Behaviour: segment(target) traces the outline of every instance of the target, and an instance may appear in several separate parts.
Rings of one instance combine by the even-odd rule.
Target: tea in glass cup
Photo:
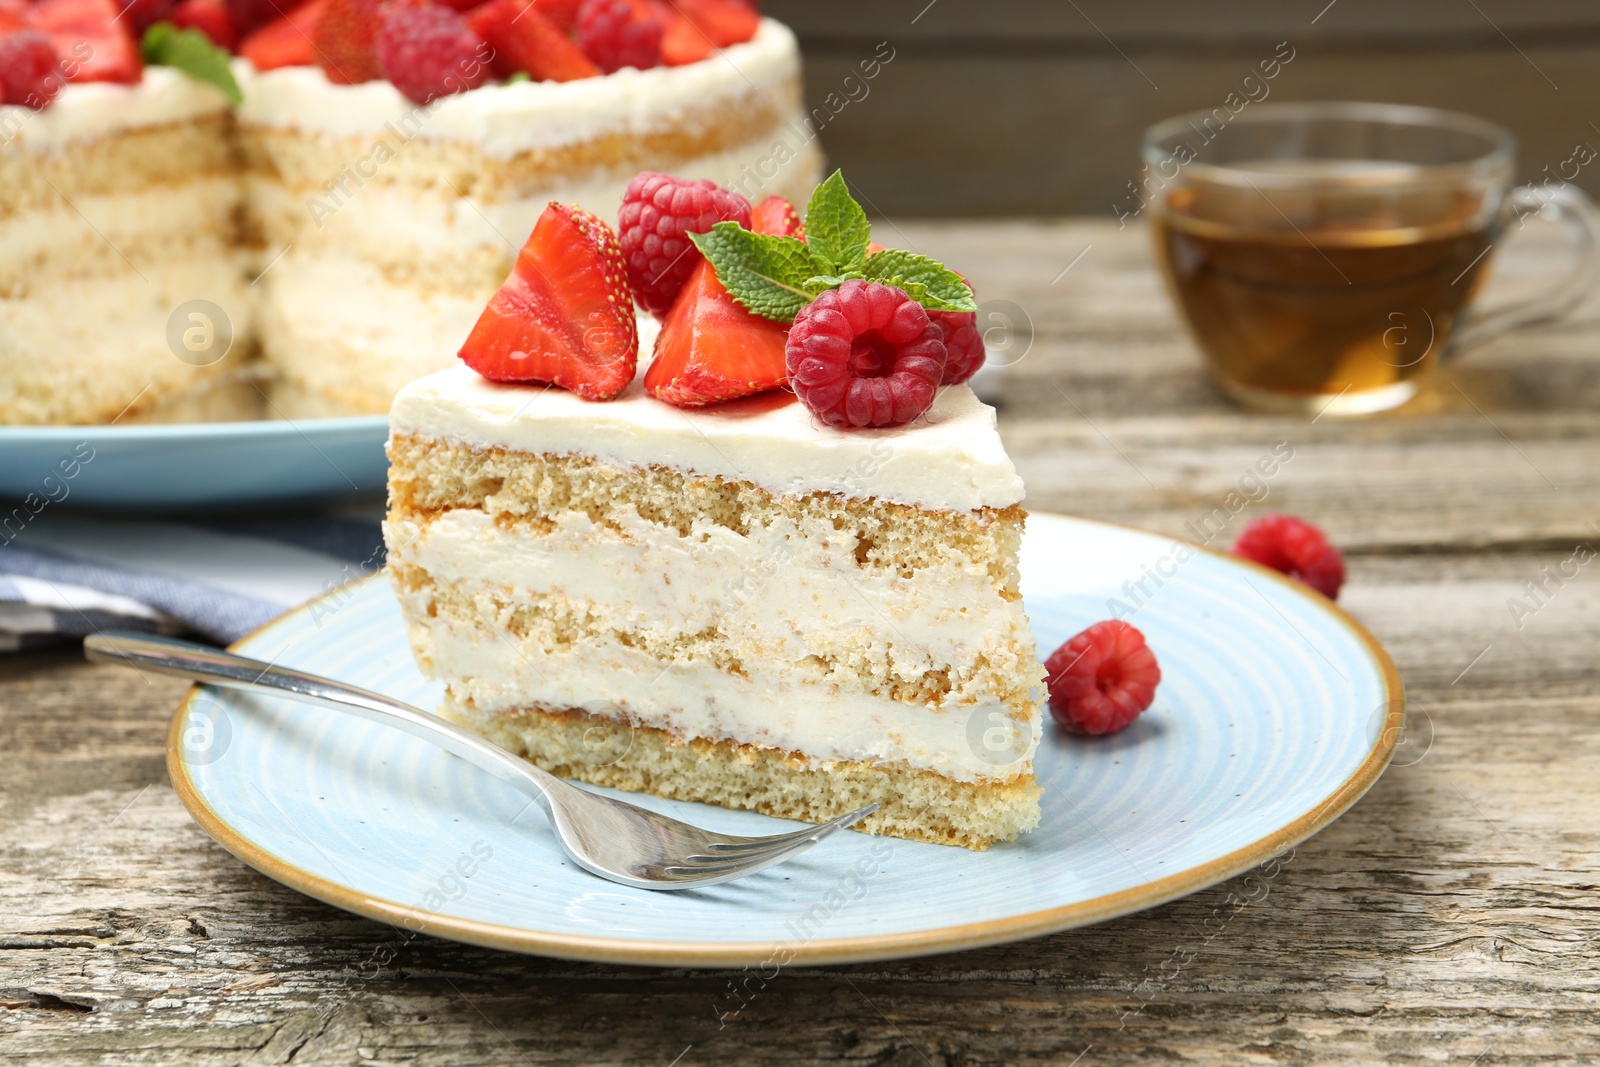
[[[1450,352],[1516,325],[1556,317],[1577,304],[1593,287],[1596,263],[1594,210],[1575,188],[1511,190],[1515,144],[1508,133],[1485,121],[1432,109],[1366,104],[1276,104],[1258,106],[1224,123],[1212,112],[1170,119],[1147,131],[1144,148],[1152,234],[1167,285],[1222,390],[1245,406],[1267,410],[1358,415],[1399,406],[1415,394],[1420,380]],[[1583,255],[1579,268],[1541,299],[1473,320],[1473,303],[1487,276],[1493,250],[1516,213],[1543,209],[1567,225]]]

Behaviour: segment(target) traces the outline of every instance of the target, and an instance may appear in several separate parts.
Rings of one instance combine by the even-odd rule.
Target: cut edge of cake
[[[879,802],[862,830],[982,850],[1037,826],[1040,794],[1030,762],[1042,728],[1043,676],[1017,590],[1016,565],[1024,518],[1018,482],[994,431],[993,412],[960,387],[947,391],[926,425],[850,436],[817,430],[793,401],[713,413],[681,412],[635,393],[607,405],[587,405],[561,390],[495,387],[460,367],[412,384],[396,402],[390,444],[390,568],[419,665],[448,683],[442,714],[554,773],[598,784],[816,822]],[[759,457],[783,445],[797,471],[808,449],[859,477],[809,475],[777,492]],[[973,745],[973,722],[982,730],[1001,723],[1018,741],[1006,762]],[[942,473],[960,507],[941,508],[875,496],[878,490],[925,499]],[[726,603],[727,575],[743,562],[759,568],[754,586]],[[639,461],[652,449],[685,448],[699,439],[689,467]],[[965,442],[930,483],[928,461],[958,440]],[[637,585],[616,584],[616,572],[633,573]]]

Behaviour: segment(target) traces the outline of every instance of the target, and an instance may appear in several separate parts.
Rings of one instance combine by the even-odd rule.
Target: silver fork
[[[637,888],[663,890],[696,888],[740,878],[791,858],[877,810],[875,803],[819,826],[791,833],[753,838],[716,833],[571,785],[480,737],[424,711],[373,692],[313,674],[269,664],[191,642],[131,632],[109,631],[85,638],[83,651],[90,661],[119,663],[230,688],[265,691],[347,712],[419,737],[514,785],[540,803],[565,850],[580,866],[601,877]]]

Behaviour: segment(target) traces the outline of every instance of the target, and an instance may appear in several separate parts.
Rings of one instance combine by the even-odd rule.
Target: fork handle
[[[575,788],[482,738],[425,711],[374,692],[328,678],[244,657],[208,646],[172,638],[124,631],[104,631],[84,638],[85,657],[92,662],[110,662],[229,688],[262,691],[338,710],[400,730],[431,743],[512,784],[541,803],[548,816],[550,809],[549,793]]]

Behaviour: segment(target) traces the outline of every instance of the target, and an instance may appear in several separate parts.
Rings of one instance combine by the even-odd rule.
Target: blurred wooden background
[[[1349,99],[1423,104],[1470,112],[1501,123],[1517,133],[1524,181],[1569,159],[1580,142],[1600,149],[1600,2],[1565,0],[1159,0],[767,0],[765,10],[797,30],[805,56],[808,107],[821,109],[823,146],[881,216],[1107,215],[1136,172],[1138,135],[1153,121],[1188,110],[1216,107],[1286,41],[1295,56],[1268,85],[1270,100]],[[868,82],[859,64],[872,59],[886,41],[894,56]],[[1600,196],[1600,159],[1580,170],[1577,183]]]

